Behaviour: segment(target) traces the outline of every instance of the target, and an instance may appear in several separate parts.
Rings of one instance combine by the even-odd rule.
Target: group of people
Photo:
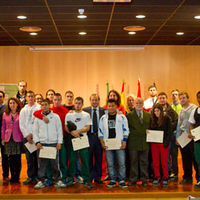
[[[15,97],[10,97],[5,105],[5,92],[0,91],[0,115],[1,137],[1,151],[3,178],[3,182],[19,183],[21,168],[21,154],[25,152],[27,163],[27,179],[22,184],[35,184],[34,188],[39,189],[53,184],[57,187],[67,187],[72,186],[77,182],[82,183],[87,187],[92,187],[93,183],[100,184],[104,184],[106,179],[102,180],[102,175],[104,156],[106,159],[107,187],[111,188],[116,186],[118,181],[118,186],[124,188],[129,186],[136,185],[138,181],[142,181],[142,184],[145,188],[151,182],[153,186],[162,185],[167,186],[169,181],[178,181],[178,164],[177,160],[179,147],[181,151],[184,175],[179,184],[189,184],[193,183],[192,170],[193,165],[196,172],[196,177],[197,183],[193,186],[200,189],[200,140],[194,142],[194,137],[191,133],[192,129],[200,126],[200,107],[190,103],[188,92],[180,92],[176,89],[171,92],[172,98],[172,104],[168,103],[168,95],[164,92],[157,93],[157,89],[155,85],[150,86],[148,89],[150,97],[144,101],[142,98],[131,95],[127,96],[127,107],[125,108],[121,103],[120,94],[115,90],[111,90],[107,95],[106,105],[100,108],[100,98],[98,94],[92,94],[90,97],[90,107],[84,107],[84,101],[82,97],[75,97],[72,91],[66,91],[65,96],[65,103],[62,105],[62,95],[50,88],[46,93],[46,99],[40,94],[35,94],[32,90],[27,91],[27,82],[23,80],[18,83],[18,92]],[[81,137],[88,137],[89,147],[76,150],[73,149],[72,139]],[[153,142],[147,142],[147,135],[152,131],[158,131],[163,132],[163,142],[159,143]],[[55,159],[41,157],[39,152],[48,147],[53,147],[57,150]],[[182,148],[176,140],[185,132],[191,140],[187,145]],[[119,148],[115,149],[109,149],[106,141],[109,139],[117,139],[121,142]],[[31,152],[27,145],[35,145],[37,150]],[[198,103],[200,104],[200,90],[197,94]],[[9,179],[9,170],[11,174],[11,179]]]

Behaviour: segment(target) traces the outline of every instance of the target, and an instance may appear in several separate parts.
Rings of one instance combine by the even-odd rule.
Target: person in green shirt
[[[169,174],[170,178],[169,179],[170,181],[174,181],[178,180],[178,165],[177,161],[178,155],[178,146],[176,144],[176,131],[174,131],[173,134],[173,139],[170,143],[169,156],[168,161],[169,167],[169,171],[171,171],[171,174]],[[172,102],[171,106],[175,112],[179,115],[180,110],[181,112],[182,107],[179,100],[179,90],[177,89],[175,89],[171,91]]]

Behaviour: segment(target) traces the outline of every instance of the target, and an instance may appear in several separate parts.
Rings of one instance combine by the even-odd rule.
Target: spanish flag
[[[125,94],[124,89],[125,84],[123,80],[122,86],[121,95],[121,103],[124,107],[125,103],[125,95],[124,92]]]

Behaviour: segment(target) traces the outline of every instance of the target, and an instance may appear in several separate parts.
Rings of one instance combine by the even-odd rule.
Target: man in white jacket
[[[117,107],[115,100],[111,99],[107,101],[107,107],[108,113],[103,115],[100,120],[99,125],[99,129],[98,136],[100,140],[103,149],[105,149],[106,158],[109,177],[110,177],[110,183],[106,186],[111,188],[116,186],[116,181],[117,177],[114,164],[115,163],[114,159],[115,157],[117,158],[118,174],[119,186],[123,188],[128,187],[125,183],[125,176],[126,172],[125,161],[125,150],[128,137],[129,133],[129,131],[127,119],[123,114],[118,114],[116,109]],[[118,148],[120,149],[114,150],[107,150],[108,148],[105,144],[105,140],[112,138],[117,138],[121,139],[121,147]]]
[[[31,144],[33,144],[33,126],[35,117],[34,117],[33,113],[38,110],[40,109],[40,105],[36,104],[35,101],[35,96],[33,91],[28,91],[26,94],[26,100],[28,104],[23,107],[20,113],[19,119],[19,123],[21,131],[23,134],[25,143],[28,142]],[[25,150],[27,162],[27,173],[28,177],[26,181],[23,182],[24,184],[35,183],[37,182],[37,172],[38,168],[37,159],[37,152],[30,153],[26,148],[25,146]]]
[[[181,152],[182,156],[183,169],[184,173],[183,178],[180,182],[180,184],[191,184],[193,181],[193,176],[192,178],[193,172],[193,166],[196,172],[196,177],[197,183],[199,180],[199,176],[198,167],[194,157],[194,142],[192,139],[192,141],[188,143],[185,147],[182,148],[180,147]],[[190,126],[190,122],[188,121],[191,114],[197,107],[196,105],[192,104],[190,104],[188,92],[180,92],[179,94],[180,102],[182,106],[182,110],[180,111],[178,121],[176,133],[176,138],[177,138],[182,134],[185,132],[189,135],[187,136],[190,137],[190,132],[189,128]],[[177,145],[179,145],[178,143],[177,141]]]
[[[55,186],[60,188],[62,183],[61,180],[59,168],[59,155],[57,151],[61,149],[61,145],[63,142],[63,138],[61,121],[58,115],[49,110],[50,106],[50,102],[48,99],[44,99],[41,104],[42,114],[46,116],[48,118],[49,122],[50,123],[46,123],[42,120],[36,118],[34,122],[33,133],[33,140],[37,146],[38,152],[38,154],[42,148],[43,150],[43,147],[54,147],[57,149],[56,158],[54,159],[42,158],[38,157],[38,174],[39,182],[35,185],[34,189],[39,189],[45,187],[44,181],[46,177],[46,168],[49,161],[50,161],[52,169],[53,169],[53,176],[56,182]]]

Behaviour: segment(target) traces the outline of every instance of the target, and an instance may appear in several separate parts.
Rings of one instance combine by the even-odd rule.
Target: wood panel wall
[[[110,85],[110,89],[115,89],[121,91],[122,80],[125,80],[125,96],[129,93],[137,94],[137,81],[140,76],[141,82],[142,94],[145,99],[148,96],[147,87],[155,81],[159,91],[165,91],[169,96],[171,90],[175,88],[182,90],[188,91],[192,102],[196,103],[195,93],[200,89],[200,46],[147,46],[142,50],[105,51],[48,52],[31,52],[28,47],[0,47],[0,83],[15,83],[22,78],[28,82],[28,88],[36,92],[45,93],[47,89],[52,88],[64,95],[65,91],[71,89],[75,94],[75,96],[83,96],[85,100],[85,105],[89,105],[89,96],[98,90],[101,97],[101,104],[104,105],[106,97],[106,82],[108,81]],[[171,101],[170,95],[168,100]]]

